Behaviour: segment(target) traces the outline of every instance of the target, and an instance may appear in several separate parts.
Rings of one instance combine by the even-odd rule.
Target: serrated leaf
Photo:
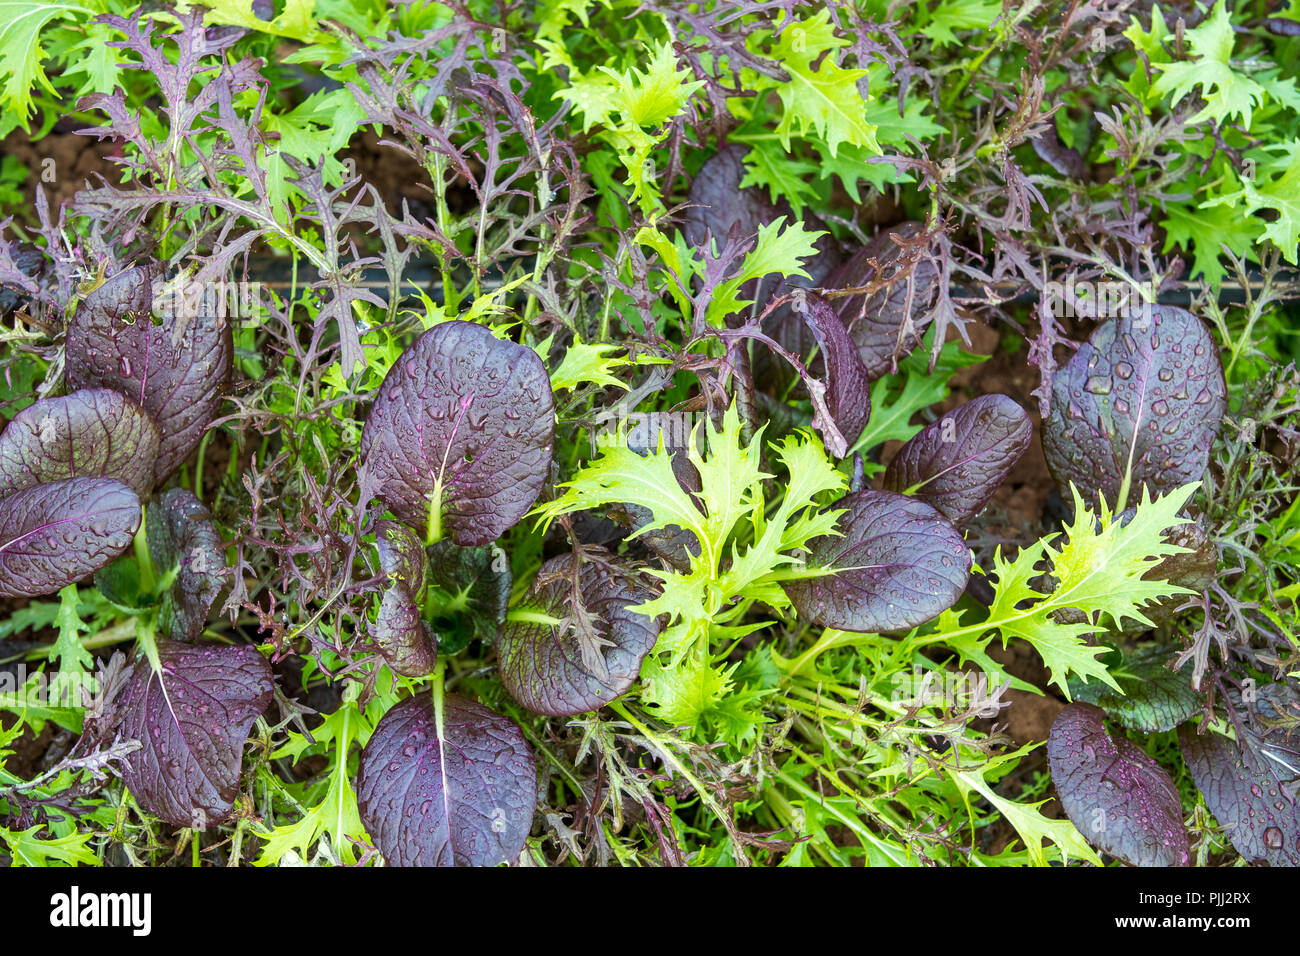
[[[1196,27],[1183,33],[1191,56],[1187,61],[1151,64],[1160,74],[1153,85],[1153,92],[1160,95],[1171,95],[1175,106],[1198,87],[1207,104],[1188,121],[1195,124],[1209,118],[1218,123],[1240,117],[1245,128],[1250,126],[1253,107],[1258,105],[1265,90],[1251,78],[1232,69],[1231,60],[1235,40],[1234,29],[1225,2],[1218,0],[1206,18]]]
[[[31,90],[38,85],[52,93],[54,89],[41,66],[46,54],[39,41],[42,31],[53,21],[74,18],[84,21],[90,19],[96,11],[78,4],[48,0],[0,0],[0,82],[0,106],[6,114],[16,117],[24,129],[28,128],[28,116],[32,108]]]
[[[1092,512],[1074,491],[1075,520],[1066,530],[1067,541],[1058,552],[1049,548],[1055,539],[1042,539],[1021,549],[1013,561],[1007,561],[998,549],[990,572],[997,582],[986,626],[976,630],[1000,629],[1005,643],[1012,635],[1026,639],[1038,651],[1051,673],[1051,681],[1069,698],[1068,674],[1075,673],[1087,681],[1095,677],[1118,691],[1120,687],[1099,658],[1108,648],[1088,645],[1083,637],[1098,630],[1107,619],[1118,627],[1126,619],[1151,626],[1143,608],[1168,595],[1190,593],[1188,589],[1163,581],[1146,579],[1145,575],[1164,558],[1185,550],[1166,540],[1165,531],[1186,522],[1178,513],[1198,485],[1190,484],[1153,500],[1147,490],[1128,523],[1117,522],[1103,504],[1099,515]],[[1042,574],[1039,563],[1049,560],[1058,585],[1047,595],[1031,584]],[[1084,619],[1067,619],[1057,613],[1067,608],[1082,612]],[[1089,622],[1096,615],[1102,623]]]
[[[846,69],[839,65],[835,50],[848,42],[835,36],[829,26],[829,10],[823,9],[809,19],[788,24],[773,44],[772,54],[792,78],[776,88],[784,108],[776,132],[783,146],[789,151],[791,135],[814,134],[824,140],[831,156],[835,156],[841,142],[879,152],[874,127],[867,123],[865,116],[865,99],[857,83],[869,72],[864,69]]]

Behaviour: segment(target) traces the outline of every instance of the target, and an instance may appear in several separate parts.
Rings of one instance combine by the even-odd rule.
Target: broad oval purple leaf
[[[362,821],[387,863],[397,866],[480,866],[510,863],[522,852],[533,819],[537,796],[536,760],[518,726],[478,703],[451,694],[444,697],[440,722],[433,701],[426,693],[399,703],[380,720],[361,755],[357,783],[357,801]]]
[[[1144,483],[1154,495],[1202,478],[1224,413],[1226,388],[1217,346],[1201,321],[1181,307],[1154,306],[1149,317],[1141,314],[1104,321],[1053,378],[1051,411],[1043,426],[1043,449],[1052,474],[1065,493],[1070,482],[1091,495],[1100,491],[1113,508],[1120,510],[1137,498]]]
[[[842,536],[828,535],[809,541],[808,569],[827,568],[834,574],[781,583],[801,617],[811,623],[850,631],[883,633],[906,630],[930,620],[953,605],[965,589],[972,557],[960,533],[930,505],[892,492],[867,490],[846,495],[830,507],[844,510],[836,525]]]
[[[415,528],[445,530],[458,545],[487,545],[516,524],[533,504],[549,472],[554,434],[554,408],[549,376],[534,350],[496,338],[486,327],[463,321],[448,321],[422,334],[388,372],[363,429],[360,457],[379,481],[379,496],[401,521]]]
[[[154,488],[154,463],[160,448],[160,432],[152,419],[139,405],[112,389],[82,389],[65,396],[38,400],[17,414],[0,436],[0,497],[47,482],[76,477],[117,479],[143,496]]]
[[[1300,804],[1295,795],[1300,776],[1286,770],[1300,765],[1300,745],[1284,723],[1272,729],[1247,726],[1237,742],[1208,730],[1198,734],[1194,725],[1186,724],[1179,728],[1180,747],[1195,784],[1205,798],[1206,805],[1238,853],[1251,863],[1293,867],[1300,866]],[[1259,689],[1258,706],[1263,716],[1278,722],[1300,716],[1295,689],[1278,685],[1267,685]]]
[[[422,618],[418,600],[404,583],[395,583],[384,592],[374,626],[370,630],[370,635],[378,646],[384,659],[396,673],[410,677],[419,677],[433,673],[437,660],[436,641]]]
[[[1126,737],[1109,735],[1104,725],[1105,712],[1089,703],[1071,703],[1060,712],[1049,733],[1048,754],[1052,779],[1065,812],[1086,839],[1097,848],[1133,866],[1188,866],[1190,862],[1189,838],[1183,824],[1182,804],[1176,787],[1167,772]]]
[[[145,409],[157,424],[161,435],[160,451],[153,468],[155,483],[160,483],[188,458],[217,414],[232,372],[233,338],[228,319],[199,310],[199,314],[174,317],[160,326],[152,322],[153,282],[159,269],[153,265],[132,267],[111,278],[85,296],[68,327],[66,347],[69,383],[75,388],[106,387],[118,391]]]
[[[561,555],[544,563],[531,594],[520,610],[531,615],[504,623],[496,640],[501,682],[515,699],[533,712],[561,717],[592,711],[625,693],[637,679],[643,661],[654,646],[660,630],[655,619],[630,609],[653,598],[654,594],[588,561],[578,570],[578,605],[574,603],[573,555]]]
[[[993,394],[979,397],[943,415],[907,442],[892,460],[883,477],[883,488],[910,495],[931,505],[959,528],[964,527],[984,508],[1027,449],[1032,437],[1032,425],[1027,414],[1015,401],[1005,395]]]
[[[856,345],[869,377],[874,380],[894,371],[898,360],[911,352],[921,340],[932,317],[931,312],[939,293],[939,274],[931,260],[914,254],[910,250],[921,242],[925,229],[921,222],[908,221],[878,234],[841,265],[826,281],[826,289],[842,290],[880,285],[876,292],[850,295],[835,300],[836,310]]]
[[[191,491],[173,487],[149,505],[146,517],[146,538],[151,557],[160,575],[176,568],[172,585],[162,597],[158,620],[163,635],[179,641],[194,640],[202,631],[215,600],[226,583],[226,562],[220,534],[209,511]]]
[[[121,482],[112,479],[70,478],[35,486],[0,499],[0,597],[46,595],[77,581],[107,565],[130,546],[141,521],[141,506],[137,494]]]
[[[139,740],[142,746],[127,757],[122,779],[141,806],[173,826],[205,828],[228,818],[237,793],[244,745],[254,720],[265,711],[273,695],[273,676],[269,663],[251,646],[188,645],[170,641],[158,641],[159,671],[155,672],[147,660],[138,660],[120,697],[113,705],[119,740]]]

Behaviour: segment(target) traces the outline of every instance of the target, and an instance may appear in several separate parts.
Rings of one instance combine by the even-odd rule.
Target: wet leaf
[[[436,638],[422,618],[418,600],[404,583],[394,583],[384,593],[375,623],[370,629],[370,635],[378,646],[384,659],[396,673],[410,677],[424,676],[433,673],[437,661]]]
[[[0,499],[0,597],[48,595],[101,569],[130,546],[141,519],[141,505],[136,493],[120,482],[110,479],[70,478],[35,486]]]
[[[498,548],[485,546],[461,547],[449,541],[442,541],[426,548],[429,566],[428,582],[439,590],[433,596],[434,614],[440,633],[440,645],[448,653],[456,653],[475,637],[487,640],[494,638],[501,623],[505,620],[514,579],[505,553]]]
[[[1208,730],[1198,734],[1196,726],[1187,724],[1179,729],[1179,742],[1186,764],[1209,809],[1238,853],[1251,863],[1293,867],[1300,866],[1300,803],[1296,802],[1300,779],[1300,743],[1294,728],[1300,712],[1295,689],[1272,684],[1259,688],[1255,720],[1236,741]]]
[[[387,863],[396,866],[470,866],[497,865],[513,861],[522,851],[533,819],[537,796],[537,765],[518,726],[482,705],[455,695],[446,695],[439,715],[434,700],[424,694],[400,702],[381,719],[362,753],[357,780],[357,799],[362,821]]]
[[[1191,858],[1179,793],[1168,773],[1125,736],[1111,736],[1104,727],[1105,712],[1090,704],[1076,702],[1064,708],[1052,726],[1048,742],[1048,755],[1053,783],[1067,815],[1088,841],[1099,849],[1135,866],[1188,866]]]
[[[637,679],[643,660],[654,646],[660,630],[655,619],[630,609],[652,598],[653,594],[593,563],[583,563],[578,573],[577,598],[575,602],[571,555],[561,555],[544,563],[529,597],[501,629],[496,642],[501,682],[516,700],[534,712],[558,716],[594,711],[627,691]]]
[[[38,400],[17,414],[0,436],[0,497],[40,484],[72,477],[107,478],[118,480],[143,496],[154,488],[154,462],[159,453],[160,435],[157,425],[139,405],[111,389],[82,389],[65,396]]]
[[[161,640],[158,644],[160,671],[156,671],[143,659],[134,665],[125,689],[113,706],[119,740],[140,740],[142,747],[128,756],[122,779],[141,807],[175,827],[205,828],[228,818],[238,789],[243,747],[254,720],[265,711],[273,695],[273,678],[270,666],[251,646],[196,646]]]
[[[932,318],[931,311],[939,294],[938,271],[929,259],[917,256],[914,264],[908,260],[915,256],[896,241],[895,237],[914,244],[924,233],[924,225],[918,222],[905,222],[876,236],[844,262],[825,282],[826,289],[842,290],[881,285],[875,292],[857,294],[833,299],[832,303],[857,347],[868,376],[874,380],[896,371],[896,362],[912,351],[920,341]]]
[[[801,312],[817,343],[825,371],[826,384],[825,405],[833,421],[829,429],[819,413],[814,415],[813,426],[822,431],[827,450],[836,458],[844,457],[849,447],[854,444],[864,428],[870,415],[870,384],[866,370],[842,322],[826,300],[814,294],[806,294]]]
[[[139,405],[156,421],[161,437],[159,453],[154,465],[154,483],[160,483],[190,457],[219,409],[232,372],[233,334],[225,317],[198,310],[198,314],[176,316],[157,326],[152,319],[153,296],[152,283],[158,272],[157,266],[137,266],[121,272],[87,294],[68,325],[66,350],[69,383],[75,388],[107,387],[116,390]]]
[[[1225,384],[1218,349],[1204,325],[1188,311],[1176,307],[1155,306],[1149,319],[1142,315],[1112,319],[1100,324],[1065,366],[1053,375],[1051,411],[1043,426],[1043,448],[1050,470],[1065,494],[1070,482],[1092,494],[1100,492],[1117,512],[1136,499],[1139,486],[1145,484],[1155,494],[1201,479],[1225,410]]]
[[[1200,711],[1203,704],[1203,695],[1191,687],[1191,670],[1189,664],[1180,672],[1171,671],[1164,665],[1173,655],[1167,648],[1152,647],[1126,657],[1121,665],[1109,667],[1111,675],[1119,686],[1120,692],[1098,681],[1070,680],[1070,692],[1074,700],[1099,706],[1110,717],[1128,728],[1148,733],[1170,731]]]
[[[958,531],[931,506],[892,492],[867,490],[847,495],[829,507],[844,510],[836,525],[840,535],[827,535],[809,541],[808,569],[830,569],[831,575],[782,582],[801,618],[821,626],[859,632],[889,632],[906,630],[928,621],[953,605],[964,591],[971,564],[970,552]]]
[[[226,582],[225,550],[211,514],[192,492],[183,488],[173,488],[164,493],[148,507],[146,525],[148,548],[158,574],[163,575],[174,569],[176,573],[171,585],[162,596],[158,620],[160,633],[175,640],[193,640],[198,637],[206,623],[213,604]]]
[[[497,339],[486,327],[450,320],[424,333],[398,360],[384,380],[362,433],[361,458],[380,482],[380,496],[401,521],[418,529],[429,529],[429,539],[438,540],[444,532],[460,545],[488,544],[519,521],[535,501],[549,472],[554,431],[554,409],[549,379],[541,360],[532,349]]]
[[[1027,449],[1032,438],[1032,425],[1027,414],[1015,401],[1003,394],[983,395],[941,416],[903,446],[884,473],[883,488],[907,494],[934,507],[958,528],[964,527],[984,508]]]
[[[390,521],[379,521],[373,526],[381,571],[392,581],[403,584],[417,597],[422,593],[427,575],[427,561],[424,548],[414,532],[399,523]]]

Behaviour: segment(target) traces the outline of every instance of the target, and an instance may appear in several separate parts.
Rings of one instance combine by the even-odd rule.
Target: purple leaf
[[[422,694],[399,703],[380,720],[361,755],[357,784],[357,798],[361,819],[387,863],[396,866],[479,866],[512,862],[522,851],[533,819],[537,797],[537,767],[524,736],[516,725],[478,703],[450,694],[443,699],[440,721],[433,700]]]
[[[822,431],[827,449],[835,458],[842,458],[861,433],[870,415],[870,384],[866,370],[842,322],[826,300],[812,293],[805,295],[802,316],[815,337],[825,367],[826,385],[825,404],[833,421],[828,429],[819,412],[814,417],[813,426]]]
[[[427,561],[425,551],[417,536],[409,529],[399,523],[390,521],[379,521],[373,526],[381,570],[391,581],[405,585],[412,595],[418,596],[422,593],[427,575]]]
[[[940,417],[906,443],[892,460],[883,477],[883,488],[910,495],[931,505],[956,526],[962,529],[986,506],[1031,443],[1032,425],[1026,412],[1012,398],[997,394],[981,396]]]
[[[748,148],[734,144],[721,149],[704,163],[692,181],[687,197],[688,206],[682,211],[683,235],[692,246],[704,247],[710,236],[721,245],[735,228],[741,238],[752,237],[764,226],[780,216],[786,216],[789,223],[796,219],[788,203],[772,204],[759,189],[739,187],[745,173],[742,159]]]
[[[554,409],[549,377],[540,359],[532,349],[497,339],[487,328],[467,322],[450,320],[426,332],[401,356],[386,377],[361,435],[361,458],[380,482],[379,496],[400,520],[418,529],[429,528],[436,540],[444,529],[458,545],[489,544],[520,520],[535,501],[549,473],[554,432]]]
[[[1262,716],[1284,724],[1270,729],[1266,724],[1256,727],[1239,725],[1237,742],[1208,730],[1200,735],[1192,724],[1178,729],[1181,751],[1195,783],[1205,799],[1206,806],[1221,825],[1236,851],[1250,863],[1274,866],[1300,866],[1300,807],[1296,795],[1300,777],[1295,768],[1300,765],[1300,747],[1293,730],[1289,736],[1284,721],[1293,723],[1300,714],[1294,688],[1268,685],[1259,689],[1258,707]]]
[[[531,594],[521,609],[539,618],[551,617],[556,623],[527,618],[509,621],[502,627],[496,641],[501,682],[517,701],[536,713],[563,716],[593,711],[626,692],[638,677],[643,660],[655,645],[659,631],[657,620],[630,609],[653,598],[653,593],[612,574],[594,563],[583,563],[578,573],[577,602],[572,574],[574,555],[562,555],[543,564]]]
[[[722,149],[704,163],[693,180],[687,197],[688,207],[683,210],[683,234],[688,243],[698,248],[705,248],[710,236],[721,248],[733,233],[738,239],[749,241],[764,226],[782,217],[791,225],[800,219],[785,199],[773,204],[759,188],[739,186],[745,175],[743,159],[749,148],[734,143]],[[754,310],[761,310],[770,299],[798,288],[815,288],[839,264],[840,256],[834,240],[820,219],[809,214],[802,217],[806,230],[825,232],[816,242],[817,254],[803,261],[803,269],[809,276],[783,277],[773,274],[745,284],[739,294],[741,298],[754,301]],[[765,325],[775,330],[778,341],[785,346],[783,335],[792,334],[797,345],[812,346],[800,338],[802,322],[786,303],[775,310],[765,319]],[[788,349],[794,354],[806,355],[807,351],[797,347]]]
[[[0,436],[0,496],[51,481],[75,477],[110,478],[120,481],[145,496],[154,488],[154,462],[159,453],[160,437],[158,427],[140,406],[111,389],[83,389],[62,397],[40,399],[17,414]]]
[[[1051,411],[1043,426],[1043,449],[1051,472],[1063,490],[1071,483],[1094,494],[1100,491],[1116,511],[1135,499],[1144,483],[1154,495],[1202,478],[1225,408],[1225,382],[1217,347],[1203,324],[1188,311],[1175,307],[1155,306],[1150,315],[1112,319],[1098,326],[1065,366],[1053,374]]]
[[[75,388],[103,386],[117,390],[143,407],[153,418],[161,431],[161,447],[153,472],[158,484],[187,459],[198,445],[207,426],[216,416],[232,371],[233,335],[225,316],[202,314],[174,319],[162,327],[151,320],[155,266],[140,266],[125,270],[91,291],[80,304],[67,332],[68,381]]]
[[[782,582],[801,618],[817,625],[858,632],[890,632],[907,630],[929,620],[951,607],[964,591],[971,565],[971,554],[957,530],[929,505],[892,492],[869,490],[848,494],[830,507],[845,510],[836,525],[842,536],[828,535],[810,541],[807,567],[831,569],[834,574]]]
[[[396,673],[410,677],[420,677],[433,673],[437,660],[436,641],[431,631],[422,619],[419,603],[408,586],[402,583],[395,583],[384,593],[375,623],[370,630],[370,635],[377,645],[383,658]]]
[[[895,371],[897,361],[912,351],[920,341],[932,317],[932,310],[940,292],[939,273],[931,260],[921,256],[924,225],[918,222],[906,222],[878,235],[853,255],[826,280],[826,289],[841,290],[878,286],[875,292],[856,294],[832,300],[838,314],[856,345],[869,377],[874,380]]]
[[[225,551],[211,514],[193,493],[183,488],[173,488],[164,493],[148,507],[146,525],[147,548],[160,575],[173,569],[177,571],[171,586],[162,597],[158,620],[162,635],[179,641],[192,640],[198,637],[207,621],[210,610],[226,581]]]
[[[123,780],[141,806],[173,826],[204,828],[227,819],[232,808],[239,782],[243,746],[252,725],[271,702],[274,678],[268,662],[251,646],[202,646],[158,641],[159,671],[155,672],[145,659],[135,663],[126,687],[112,707],[119,740],[140,740],[141,748],[128,755]]]
[[[1180,795],[1168,773],[1125,736],[1112,737],[1104,728],[1105,712],[1090,704],[1074,702],[1063,709],[1052,726],[1047,744],[1052,781],[1067,815],[1088,841],[1099,849],[1133,866],[1186,866],[1190,863],[1189,839],[1184,827]]]
[[[141,507],[137,494],[124,484],[112,479],[72,478],[35,486],[0,499],[0,597],[48,595],[103,568],[130,546],[140,523]]]

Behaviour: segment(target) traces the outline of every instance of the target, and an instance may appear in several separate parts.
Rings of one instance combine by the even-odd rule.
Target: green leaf
[[[43,867],[54,866],[99,865],[99,861],[89,844],[96,834],[92,832],[74,833],[57,838],[43,839],[38,835],[45,829],[43,825],[36,825],[27,830],[17,831],[0,827],[0,839],[8,846],[15,866],[32,866]]]
[[[788,151],[792,133],[801,136],[811,133],[825,139],[830,156],[835,156],[839,145],[846,142],[879,154],[874,128],[866,120],[865,101],[857,82],[868,74],[866,69],[845,69],[839,65],[834,51],[849,42],[835,35],[829,23],[829,11],[823,7],[812,19],[790,23],[773,44],[772,55],[792,77],[776,89],[785,109],[775,131]]]
[[[50,653],[50,661],[59,663],[60,679],[70,682],[84,683],[88,681],[88,672],[94,668],[94,658],[81,643],[81,637],[91,629],[79,617],[77,586],[73,584],[65,587],[59,592],[60,606],[55,622],[58,629],[58,634]]]
[[[781,217],[759,228],[755,247],[746,256],[738,272],[717,286],[706,313],[710,322],[718,328],[724,325],[726,316],[743,310],[752,301],[738,298],[739,291],[745,283],[775,273],[785,276],[810,277],[803,266],[803,260],[816,255],[815,240],[825,233],[807,231],[801,220],[785,228],[785,217]]]
[[[311,42],[319,38],[320,32],[316,25],[314,15],[316,0],[283,0],[281,12],[272,20],[264,20],[254,14],[252,7],[253,0],[204,0],[203,5],[209,8],[203,22],[208,25],[230,25],[301,42]],[[183,3],[178,5],[182,12],[195,4]]]
[[[74,18],[83,22],[90,19],[98,11],[79,4],[46,0],[0,0],[0,108],[6,112],[1,126],[4,132],[20,124],[26,131],[32,106],[31,89],[38,85],[51,93],[55,91],[41,65],[47,54],[40,43],[40,33],[53,21]]]
[[[622,346],[607,344],[586,344],[576,337],[574,341],[566,350],[561,364],[551,374],[552,390],[572,389],[581,384],[589,383],[626,389],[626,384],[611,372],[615,369],[633,364],[629,359],[609,357],[609,353],[620,351]]]
[[[1209,118],[1219,124],[1236,116],[1241,117],[1244,125],[1249,126],[1253,107],[1259,104],[1265,92],[1262,86],[1251,78],[1235,72],[1230,64],[1235,38],[1228,10],[1222,0],[1218,0],[1209,16],[1198,26],[1184,34],[1192,59],[1173,63],[1152,64],[1161,74],[1152,87],[1154,94],[1172,95],[1172,105],[1176,105],[1198,87],[1207,104],[1188,121],[1195,124]]]
[[[1040,809],[1048,800],[1030,804],[1021,804],[999,795],[984,779],[984,775],[1002,763],[1016,761],[1040,744],[1031,744],[1013,753],[1002,755],[977,770],[963,771],[949,767],[948,773],[968,804],[971,791],[976,792],[991,804],[1015,829],[1020,836],[1034,865],[1045,866],[1050,862],[1043,843],[1052,843],[1060,855],[1062,862],[1079,858],[1100,867],[1103,863],[1097,854],[1068,819],[1051,819],[1043,816]]]
[[[1118,627],[1126,619],[1153,626],[1142,610],[1147,604],[1172,595],[1195,593],[1189,589],[1160,580],[1146,580],[1142,577],[1165,557],[1189,550],[1164,541],[1164,531],[1187,522],[1177,514],[1199,485],[1192,483],[1153,500],[1146,488],[1132,519],[1121,527],[1102,501],[1099,512],[1092,512],[1074,489],[1075,519],[1065,530],[1065,543],[1057,550],[1048,547],[1059,539],[1045,538],[1021,550],[1013,561],[1007,561],[998,549],[991,570],[997,582],[987,621],[971,629],[981,634],[996,627],[1004,641],[1020,636],[1034,646],[1051,672],[1051,680],[1069,700],[1068,674],[1076,673],[1086,681],[1094,677],[1119,691],[1118,683],[1098,657],[1107,652],[1107,647],[1087,644],[1083,637],[1105,628],[1107,620]],[[1038,591],[1033,583],[1041,573],[1039,562],[1048,562],[1058,584],[1049,594]],[[1058,611],[1079,611],[1088,620],[1061,620]]]
[[[936,49],[959,42],[955,32],[959,30],[972,30],[989,31],[995,21],[1002,12],[1002,0],[943,0],[929,13],[928,21],[921,32],[935,42]]]

